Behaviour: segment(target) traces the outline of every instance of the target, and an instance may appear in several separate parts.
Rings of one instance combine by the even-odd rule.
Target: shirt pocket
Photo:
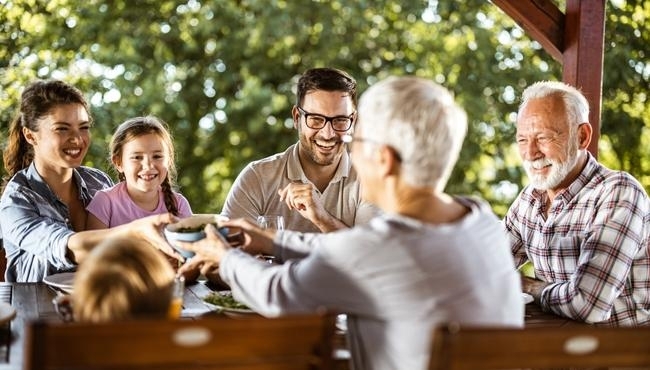
[[[557,280],[567,281],[577,268],[580,255],[582,239],[581,237],[576,235],[577,236],[555,236],[550,239],[548,250],[548,259],[550,271],[554,274],[554,279]]]

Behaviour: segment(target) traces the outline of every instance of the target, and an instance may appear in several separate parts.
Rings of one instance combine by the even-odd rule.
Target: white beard
[[[529,178],[531,186],[539,190],[547,191],[547,190],[556,188],[568,175],[578,162],[578,152],[575,150],[571,150],[565,162],[560,162],[546,158],[533,161],[524,160],[523,162],[524,168]],[[532,171],[535,169],[540,169],[550,164],[550,171],[548,175],[537,174]]]

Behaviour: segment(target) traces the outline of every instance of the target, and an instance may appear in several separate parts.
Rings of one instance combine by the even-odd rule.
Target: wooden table
[[[22,370],[23,356],[23,344],[25,323],[30,320],[39,319],[62,321],[61,317],[56,313],[52,300],[56,296],[55,292],[44,283],[0,283],[0,300],[11,304],[17,310],[17,317],[10,322],[0,327],[0,370]],[[202,282],[186,286],[181,317],[185,319],[190,319],[205,314],[214,312],[212,307],[205,303],[202,298],[212,292],[210,285]],[[549,326],[587,325],[551,314],[542,312],[538,305],[528,304],[526,308],[526,326],[534,327]],[[335,369],[348,369],[349,354],[346,347],[345,338],[342,333],[338,333],[335,345]]]

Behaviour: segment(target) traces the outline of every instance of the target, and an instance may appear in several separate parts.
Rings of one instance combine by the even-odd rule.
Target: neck
[[[320,192],[323,192],[327,187],[334,176],[340,162],[340,157],[330,165],[320,165],[315,163],[299,150],[299,160],[304,173],[308,180],[313,183]]]
[[[418,220],[424,223],[435,224],[440,224],[453,222],[461,218],[470,211],[467,208],[456,201],[450,196],[440,191],[426,187],[414,187],[398,181],[386,181],[387,188],[383,192],[384,195],[378,204],[384,211],[395,213]]]
[[[148,211],[154,211],[158,206],[160,198],[158,189],[151,191],[143,192],[135,189],[131,189],[127,184],[126,188],[129,196],[136,205],[141,208]]]
[[[37,160],[34,161],[36,169],[39,174],[56,195],[62,200],[67,203],[76,192],[76,187],[73,180],[73,168],[54,168],[45,166]]]

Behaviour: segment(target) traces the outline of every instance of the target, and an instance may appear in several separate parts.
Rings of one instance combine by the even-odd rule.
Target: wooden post
[[[590,105],[590,113],[589,120],[593,128],[592,139],[588,149],[596,158],[598,154],[598,142],[600,135],[602,95],[604,43],[605,15],[605,0],[566,0],[566,15],[564,39],[563,66],[563,81],[579,88],[586,97]]]

